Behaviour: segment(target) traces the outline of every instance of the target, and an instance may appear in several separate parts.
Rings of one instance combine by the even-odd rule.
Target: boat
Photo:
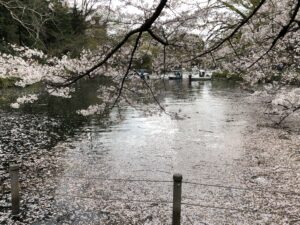
[[[174,75],[170,75],[169,78],[169,80],[181,80],[182,78],[182,71],[180,70],[174,70],[173,73],[174,71]]]
[[[137,71],[138,75],[141,79],[150,79],[150,73],[146,71],[148,70],[144,69],[139,69],[141,70]]]
[[[197,72],[196,70],[196,74],[193,70],[193,73],[189,75],[189,81],[207,81],[212,79],[212,73],[209,71],[202,70],[198,70]]]

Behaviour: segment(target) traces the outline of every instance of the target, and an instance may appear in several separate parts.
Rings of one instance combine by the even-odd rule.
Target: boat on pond
[[[198,71],[193,71],[193,73],[189,75],[189,80],[192,81],[207,81],[212,79],[212,72],[210,71],[200,70],[196,70]]]
[[[182,78],[182,71],[180,70],[174,70],[173,73],[174,74],[169,76],[169,80],[181,80]]]
[[[138,76],[142,79],[150,79],[150,72],[145,69],[141,69],[137,71]]]

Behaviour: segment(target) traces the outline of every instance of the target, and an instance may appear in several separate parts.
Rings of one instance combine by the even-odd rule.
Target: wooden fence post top
[[[182,180],[182,175],[178,173],[175,173],[173,176],[173,180],[176,182],[181,182]]]
[[[11,192],[12,210],[12,215],[18,215],[20,212],[20,194],[19,175],[19,165],[15,164],[11,164],[9,167],[10,172],[11,184]]]
[[[15,171],[19,170],[19,165],[15,164],[11,164],[13,165],[10,165],[10,171]]]

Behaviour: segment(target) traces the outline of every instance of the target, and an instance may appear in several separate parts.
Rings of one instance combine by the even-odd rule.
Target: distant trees
[[[1,48],[5,43],[9,42],[14,43],[21,45],[27,45],[32,46],[36,41],[39,37],[41,26],[43,23],[45,15],[41,14],[36,7],[43,7],[38,1],[24,1],[14,0],[10,1],[0,0],[0,38],[2,42]]]
[[[87,49],[90,47],[90,43],[94,41],[94,39],[99,40],[106,36],[105,26],[101,27],[97,23],[97,31],[101,30],[102,37],[88,35],[87,31],[92,26],[89,21],[93,16],[93,5],[94,1],[84,1],[79,6],[75,0],[74,5],[69,6],[65,1],[57,0],[14,0],[8,1],[4,0],[0,0],[0,30],[1,50],[3,51],[8,47],[8,43],[40,49],[51,55],[59,56],[68,53],[74,56],[78,56],[83,49]]]

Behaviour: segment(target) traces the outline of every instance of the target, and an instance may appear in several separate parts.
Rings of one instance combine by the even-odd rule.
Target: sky
[[[98,4],[102,6],[104,5],[109,6],[114,10],[123,13],[127,15],[132,14],[142,16],[144,15],[144,11],[138,8],[152,9],[151,10],[152,13],[158,4],[160,0],[150,1],[152,0],[98,0]],[[195,10],[194,4],[197,4],[203,7],[207,6],[207,3],[212,4],[216,2],[216,0],[192,0],[194,1],[188,0],[168,0],[167,4],[171,6],[172,10],[167,7],[163,11],[168,13],[159,19],[163,20],[167,18],[168,19],[172,19],[179,15],[185,11],[190,13]],[[123,18],[125,23],[135,24],[139,24],[143,21],[138,21],[138,19],[130,20],[135,17],[130,18],[128,16]],[[207,32],[202,30],[194,29],[189,32],[200,35],[206,35]],[[133,5],[125,4],[129,1],[137,5],[137,7],[131,6]],[[71,6],[74,2],[74,0],[67,0]],[[114,20],[113,13],[110,13],[110,19]],[[85,0],[77,0],[78,4]],[[106,15],[101,14],[106,18]],[[116,27],[113,28],[116,29]],[[176,4],[177,1],[177,6]]]
[[[112,9],[116,9],[117,7],[121,7],[121,9],[127,12],[138,13],[142,12],[138,8],[131,6],[129,6],[125,3],[129,1],[127,0],[94,0],[99,2],[98,4],[96,3],[95,5],[104,5],[108,6],[111,4]],[[179,13],[183,10],[190,10],[194,9],[192,4],[199,4],[204,6],[208,4],[208,2],[212,3],[216,1],[214,0],[192,0],[194,1],[188,0],[169,0],[167,4],[172,5],[175,1],[179,2],[180,6],[181,7],[176,7]],[[132,0],[130,1],[142,7],[151,8],[155,8],[159,1],[160,0],[154,0],[156,1],[150,0]],[[83,0],[66,0],[67,1],[68,1],[70,5],[73,5],[75,1],[80,5]],[[92,1],[94,1],[93,0],[89,0]]]

